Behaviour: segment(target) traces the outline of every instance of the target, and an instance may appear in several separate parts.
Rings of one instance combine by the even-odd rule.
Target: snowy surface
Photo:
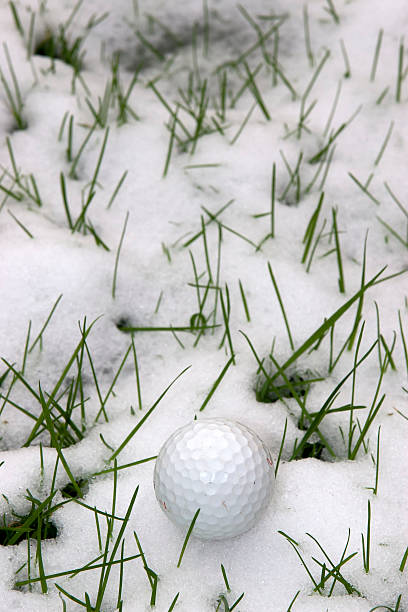
[[[27,444],[42,407],[21,379],[48,398],[81,339],[81,329],[97,319],[86,340],[99,388],[84,350],[82,383],[72,417],[83,439],[61,450],[74,478],[89,480],[81,506],[71,500],[54,511],[57,538],[43,540],[41,548],[45,576],[83,567],[101,554],[94,511],[112,512],[114,474],[93,475],[114,466],[110,458],[115,450],[118,467],[156,455],[169,434],[195,417],[224,417],[240,421],[259,433],[277,462],[286,425],[274,493],[266,514],[252,530],[237,538],[214,542],[190,538],[180,568],[177,564],[185,535],[166,518],[156,501],[152,483],[154,460],[118,470],[115,516],[124,517],[136,486],[140,486],[124,536],[126,556],[137,555],[136,531],[150,569],[158,575],[156,606],[150,608],[151,586],[140,557],[124,564],[122,612],[168,611],[177,592],[176,611],[227,610],[245,592],[234,611],[353,612],[408,609],[408,567],[403,562],[408,543],[408,457],[407,358],[404,340],[408,341],[407,275],[398,273],[408,268],[408,208],[407,153],[408,54],[402,38],[408,27],[408,14],[405,1],[351,0],[296,2],[236,2],[84,0],[65,31],[69,42],[83,36],[80,74],[64,61],[35,53],[71,17],[72,0],[13,3],[22,25],[20,34],[7,1],[0,6],[2,88],[0,94],[0,245],[0,424],[0,515],[7,525],[30,510],[27,492],[43,502],[54,489],[53,506],[65,501],[60,490],[70,481],[60,461],[53,483],[57,454],[46,429]],[[266,365],[270,352],[280,365],[361,288],[366,239],[365,283],[387,266],[381,277],[395,276],[366,290],[360,324],[365,321],[358,358],[381,338],[355,375],[354,405],[367,407],[354,411],[354,445],[372,407],[386,396],[354,459],[348,459],[349,410],[326,415],[318,428],[336,457],[324,449],[321,457],[291,460],[295,440],[302,440],[299,405],[293,396],[270,404],[256,401],[258,364],[242,330]],[[27,540],[13,546],[0,546],[0,610],[50,611],[86,609],[58,592],[55,583],[78,600],[95,605],[101,569],[47,579],[47,594],[38,582],[17,589],[15,582],[27,578]],[[354,364],[358,337],[330,369],[330,332],[314,351],[305,351],[288,371],[323,379],[310,385],[306,405],[309,412],[317,412]],[[119,123],[117,106],[110,108],[104,126],[96,124],[73,172],[67,153],[71,115],[73,159],[95,122],[89,104],[97,108],[112,77],[112,57],[120,56],[120,83],[125,93],[137,71],[128,102],[127,122]],[[311,534],[337,566],[351,533],[346,555],[357,554],[341,567],[341,575],[354,589],[350,595],[340,581],[317,592],[294,546],[319,584],[322,568],[313,559],[332,567]],[[335,358],[353,330],[358,300],[337,320],[332,337]],[[305,233],[323,191],[324,197],[312,244],[323,227],[309,270],[303,260]],[[113,565],[100,611],[118,610],[119,565]],[[17,99],[7,55],[11,58],[20,89],[25,129],[17,129],[6,90]],[[72,222],[76,222],[92,187],[94,191],[80,231],[72,231],[62,202],[61,173],[64,177]],[[204,99],[204,126],[186,111],[190,75],[194,74],[195,111]],[[21,181],[33,194],[32,176],[41,196],[41,207],[15,183],[10,144]],[[212,327],[203,334],[189,329],[192,316],[198,314],[197,280],[202,315]],[[352,402],[352,379],[348,377],[331,408]],[[125,446],[124,441],[174,379],[189,365]],[[271,184],[273,163],[276,168],[275,228],[271,238]],[[276,279],[293,340],[292,348],[267,263]],[[202,412],[200,408],[232,354],[236,357]],[[369,567],[365,572],[362,538],[366,549],[368,502],[371,510]],[[79,364],[75,358],[56,399],[76,378]],[[132,335],[121,328],[185,327],[185,331],[137,331]],[[31,577],[40,576],[35,541],[31,540]],[[376,390],[388,349],[394,352],[376,397]],[[31,347],[61,295],[41,338],[23,359],[26,344]],[[221,108],[223,74],[227,75],[225,117]],[[87,32],[90,18],[110,13]],[[345,290],[339,291],[339,251]],[[93,179],[105,138],[106,143],[97,178]],[[138,399],[135,353],[140,381],[142,406]],[[250,320],[246,316],[239,283],[246,296]],[[224,567],[232,592],[227,592],[220,565]],[[332,210],[337,210],[337,253]],[[103,542],[106,531],[104,515],[99,514]],[[101,403],[115,380],[101,415]],[[89,228],[93,229],[106,246],[99,245]],[[308,115],[299,128],[302,110]]]

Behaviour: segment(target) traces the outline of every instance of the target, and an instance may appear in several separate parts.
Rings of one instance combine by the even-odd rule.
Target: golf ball
[[[248,530],[256,523],[268,504],[274,481],[274,471],[271,455],[262,440],[252,431],[240,423],[219,418],[212,418],[194,421],[174,432],[162,447],[156,461],[154,476],[154,485],[156,497],[162,509],[173,522],[187,531],[198,508],[199,512],[191,535],[204,539],[221,539],[236,536]]]

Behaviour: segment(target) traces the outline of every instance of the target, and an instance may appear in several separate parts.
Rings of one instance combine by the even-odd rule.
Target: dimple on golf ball
[[[219,418],[196,420],[174,432],[162,447],[156,461],[154,476],[154,486],[157,499],[162,509],[173,522],[187,531],[198,508],[199,512],[192,534],[199,538],[216,540],[236,536],[248,530],[256,523],[268,504],[274,482],[274,472],[272,459],[269,451],[260,438],[252,431],[240,423]]]

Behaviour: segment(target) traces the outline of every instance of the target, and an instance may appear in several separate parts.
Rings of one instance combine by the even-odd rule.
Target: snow
[[[13,90],[8,53],[20,86],[26,129],[16,129],[4,86],[0,90],[0,244],[0,396],[0,515],[7,524],[30,511],[29,494],[43,502],[52,492],[57,537],[41,541],[45,576],[80,568],[99,557],[98,527],[105,543],[106,515],[112,512],[115,482],[110,459],[116,450],[117,467],[155,456],[170,434],[196,417],[218,417],[239,420],[262,436],[277,461],[285,434],[274,493],[265,515],[251,531],[232,539],[205,543],[191,536],[179,569],[177,565],[185,534],[168,521],[156,502],[152,481],[154,460],[118,470],[115,515],[124,518],[136,487],[138,492],[124,535],[126,556],[137,555],[136,531],[150,569],[158,575],[156,607],[150,608],[151,586],[140,557],[124,563],[121,609],[118,605],[119,564],[113,565],[99,611],[168,611],[177,593],[176,612],[224,610],[245,593],[234,611],[367,612],[373,609],[408,611],[407,567],[402,564],[408,541],[407,363],[403,339],[408,339],[407,279],[407,235],[407,51],[402,41],[408,25],[405,2],[310,0],[307,6],[313,67],[306,53],[303,4],[290,0],[270,6],[270,2],[192,2],[83,0],[66,32],[69,40],[85,35],[83,63],[79,76],[62,60],[26,53],[34,13],[33,50],[68,19],[75,6],[74,0],[14,1],[25,35],[19,35],[8,2],[0,6],[1,70]],[[319,429],[336,456],[291,460],[295,441],[302,439],[299,405],[293,397],[272,403],[257,402],[255,391],[258,365],[245,334],[261,360],[271,353],[281,366],[293,352],[268,266],[276,279],[296,350],[360,288],[366,239],[365,283],[387,265],[383,277],[397,275],[366,290],[363,307],[364,333],[358,355],[362,357],[382,333],[381,360],[395,341],[392,359],[376,396],[380,371],[377,345],[355,373],[354,405],[362,427],[371,406],[386,396],[355,458],[350,460],[340,430],[348,434],[350,411],[325,415]],[[1,377],[10,363],[36,393],[51,394],[86,329],[96,320],[86,340],[98,382],[97,389],[87,355],[83,350],[83,411],[77,406],[72,417],[81,434],[62,453],[75,479],[89,480],[80,504],[61,496],[69,478],[45,430],[26,444],[42,408],[21,380]],[[0,610],[50,611],[86,609],[57,590],[56,583],[76,599],[96,604],[101,569],[47,579],[48,593],[42,593],[40,582],[18,588],[14,583],[27,577],[27,541],[0,547]],[[315,351],[305,351],[287,371],[323,378],[309,387],[307,411],[317,413],[335,388],[353,368],[357,338],[331,371],[329,333]],[[69,117],[73,115],[72,158],[76,155],[94,122],[87,100],[96,108],[111,77],[111,58],[119,52],[121,89],[126,92],[136,69],[140,73],[128,99],[135,116],[119,125],[116,108],[109,109],[106,127],[96,126],[71,177],[72,161],[67,158]],[[176,143],[186,135],[179,122],[171,147],[173,119],[158,93],[192,135],[197,123],[184,109],[190,71],[198,64],[201,83],[207,79],[207,122],[214,129],[184,151]],[[274,35],[245,58],[257,84],[236,95],[248,77],[244,64],[228,65],[259,40],[244,10],[265,33],[274,22],[264,16],[285,15],[279,30],[279,67],[298,95],[296,99],[264,58],[274,54]],[[140,331],[131,336],[119,327],[188,327],[198,308],[194,265],[204,299],[210,265],[213,283],[202,311],[212,328],[201,337],[188,331]],[[356,554],[340,568],[343,577],[354,589],[350,595],[340,581],[318,594],[294,547],[319,584],[322,570],[313,558],[332,567],[313,537],[337,566],[349,539],[346,555]],[[105,138],[106,146],[85,218],[109,250],[99,246],[90,231],[71,231],[63,204],[60,179],[63,172],[71,217],[75,223],[88,196]],[[204,410],[199,410],[231,356],[231,345],[223,337],[225,325],[219,296],[214,320],[215,282],[230,301],[229,329],[235,358]],[[323,203],[313,240],[327,221],[308,272],[303,261],[305,232],[323,191]],[[43,205],[24,195],[19,201],[6,192],[17,193],[7,139],[21,175],[35,177]],[[357,302],[335,323],[333,359],[348,339],[356,317]],[[309,163],[343,124],[317,179],[307,191],[320,164]],[[339,270],[332,230],[335,208],[346,292],[339,292]],[[221,72],[214,71],[223,63],[228,77],[225,122],[219,116]],[[298,138],[301,101],[318,65],[325,60],[304,102],[304,112],[315,103]],[[270,232],[272,164],[276,165],[275,237],[265,239]],[[342,387],[331,408],[351,403],[353,376]],[[367,545],[368,507],[371,513],[369,572],[364,569],[362,538]],[[59,299],[41,339],[23,359],[28,330],[30,349]],[[127,444],[122,444],[172,382],[175,381]],[[31,576],[39,577],[35,540],[31,540]],[[300,196],[296,190],[296,176],[290,188],[287,165],[299,168]],[[370,79],[380,30],[383,36],[374,79]],[[75,359],[57,398],[78,373]],[[397,92],[399,51],[403,58],[400,101]],[[380,432],[378,487],[375,493],[378,428]],[[87,30],[90,18],[109,13],[99,24]],[[245,315],[239,281],[245,293],[251,321]],[[201,231],[204,222],[207,236],[185,244]],[[220,566],[224,567],[232,591],[227,592]],[[110,551],[123,521],[116,520]],[[138,401],[137,370],[140,378],[142,407]],[[126,176],[112,203],[111,198],[126,170]],[[342,51],[343,43],[350,66],[349,77]],[[340,23],[327,11],[333,5]]]

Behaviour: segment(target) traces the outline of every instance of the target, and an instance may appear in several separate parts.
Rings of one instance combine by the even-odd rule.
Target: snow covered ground
[[[408,611],[408,381],[408,208],[407,153],[408,50],[403,38],[408,26],[408,12],[404,0],[243,1],[85,0],[17,0],[1,4],[0,212],[0,610],[196,611],[353,612]],[[171,524],[156,502],[152,481],[155,457],[169,434],[194,418],[223,417],[240,421],[256,431],[269,446],[276,465],[276,486],[267,512],[253,529],[239,537],[213,542],[190,537],[178,568],[186,533]]]

